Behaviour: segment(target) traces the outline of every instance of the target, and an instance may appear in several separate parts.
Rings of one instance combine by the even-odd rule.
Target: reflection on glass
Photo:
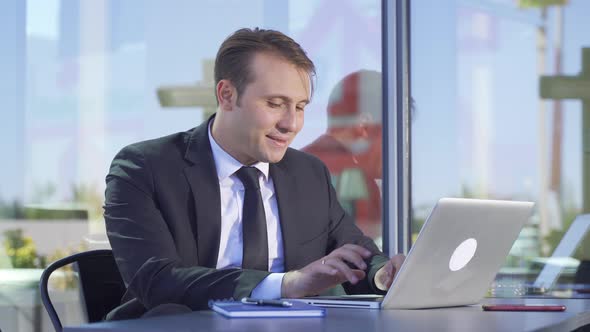
[[[534,283],[534,287],[542,287],[548,289],[552,289],[557,281],[560,274],[567,268],[572,268],[576,270],[576,277],[574,282],[590,279],[590,276],[583,275],[584,271],[579,269],[581,266],[578,261],[571,258],[581,241],[590,229],[590,215],[581,215],[575,219],[563,237],[550,257],[544,260],[544,266]]]
[[[381,246],[381,197],[379,183],[382,177],[382,134],[381,115],[382,111],[381,92],[381,74],[375,71],[361,70],[348,75],[338,82],[331,92],[327,109],[328,119],[328,127],[327,132],[301,150],[315,155],[324,161],[330,171],[339,200],[347,212],[355,218],[357,224],[365,234],[376,240],[377,244]]]
[[[583,1],[479,1],[444,3],[428,0],[412,1],[412,94],[418,108],[412,126],[412,174],[413,234],[418,232],[429,209],[438,198],[447,196],[536,201],[537,210],[519,236],[496,280],[497,285],[516,285],[503,288],[528,288],[554,260],[545,258],[554,253],[576,216],[590,212],[590,166],[587,134],[590,130],[587,89],[582,88],[590,79],[590,53],[583,48],[590,44],[590,36],[581,32],[587,28],[583,12],[590,11],[590,3]],[[579,242],[563,260],[557,284],[580,282],[577,272],[590,260],[590,241],[582,235]]]

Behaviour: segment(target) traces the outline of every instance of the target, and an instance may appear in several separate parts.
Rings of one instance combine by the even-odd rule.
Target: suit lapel
[[[210,119],[195,129],[190,138],[185,156],[185,158],[193,163],[193,165],[185,168],[184,172],[190,186],[194,199],[197,228],[197,242],[199,265],[209,267],[216,267],[219,249],[221,226],[221,211],[220,192],[217,174],[208,136],[208,124]]]
[[[297,208],[297,189],[295,179],[287,170],[284,164],[279,163],[277,164],[271,164],[269,171],[274,184],[279,214],[281,229],[283,243],[284,263],[284,267],[285,271],[289,271],[293,269],[292,262],[294,262],[293,256],[297,255],[298,243],[298,232],[297,223],[298,219]]]

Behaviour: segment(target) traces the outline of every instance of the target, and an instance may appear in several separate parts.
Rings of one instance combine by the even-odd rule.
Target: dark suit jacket
[[[200,126],[188,131],[130,145],[122,149],[115,157],[106,180],[105,218],[108,236],[127,291],[122,300],[122,305],[109,314],[108,319],[137,318],[147,310],[164,303],[176,303],[183,304],[195,310],[207,308],[208,299],[245,298],[270,272],[234,268],[216,269],[220,238],[221,216],[219,183],[208,137],[207,121]],[[372,281],[375,273],[386,261],[372,241],[361,233],[337,202],[328,171],[318,158],[290,148],[281,162],[270,165],[270,175],[274,182],[283,237],[285,271],[299,269],[346,243],[360,244],[376,254],[369,261],[368,278],[356,285],[343,284],[348,293],[378,293]]]

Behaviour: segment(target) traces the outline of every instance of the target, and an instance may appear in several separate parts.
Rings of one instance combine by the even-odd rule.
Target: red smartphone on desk
[[[566,305],[538,304],[496,304],[494,305],[482,305],[482,309],[485,311],[566,311]]]

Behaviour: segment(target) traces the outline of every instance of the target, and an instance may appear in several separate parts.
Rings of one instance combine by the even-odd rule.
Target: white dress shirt
[[[220,147],[212,136],[210,123],[208,133],[217,172],[220,189],[221,209],[221,229],[219,251],[216,269],[241,267],[243,256],[242,213],[245,190],[243,184],[234,173],[244,166]],[[258,162],[252,166],[260,170],[259,182],[267,224],[268,250],[268,263],[270,274],[253,290],[252,297],[265,299],[280,298],[282,281],[284,269],[284,259],[281,230],[280,226],[277,201],[273,182],[269,175],[269,163]]]

